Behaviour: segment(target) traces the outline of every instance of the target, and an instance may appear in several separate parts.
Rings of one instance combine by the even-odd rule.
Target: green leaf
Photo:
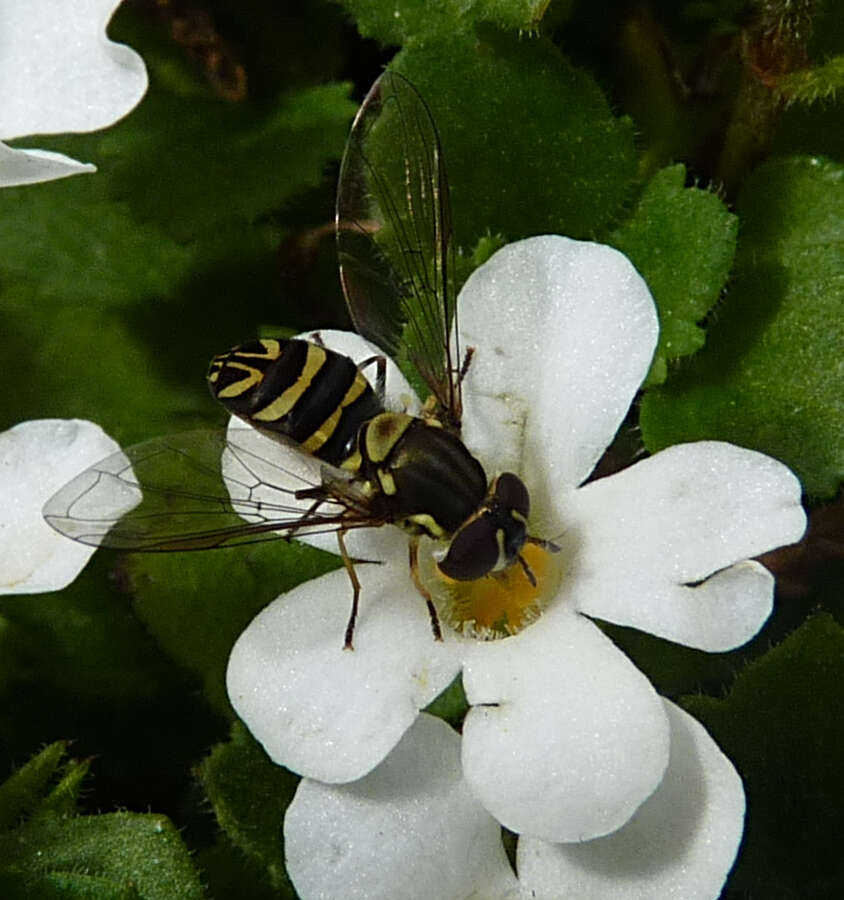
[[[140,296],[155,298],[165,295],[173,283],[187,274],[193,262],[194,251],[169,240],[157,226],[138,223],[126,203],[117,203],[105,196],[108,178],[98,174],[3,190],[0,194],[0,278],[3,284],[19,282],[32,284],[31,303],[56,298],[64,304],[102,309],[122,305]]]
[[[6,425],[32,418],[66,417],[85,418],[102,424],[121,443],[132,443],[149,434],[173,429],[173,422],[186,426],[199,424],[212,408],[206,398],[202,375],[203,361],[197,363],[196,391],[180,390],[166,380],[163,371],[123,319],[84,307],[79,309],[52,309],[49,328],[42,325],[47,310],[17,317],[0,336],[0,353],[6,358],[15,358],[19,364],[9,370],[7,381],[8,396],[3,411]]]
[[[443,2],[421,2],[417,0],[399,0],[387,3],[382,0],[341,0],[342,4],[354,18],[362,36],[373,38],[385,44],[402,44],[410,39],[451,33],[472,28],[476,23],[485,22],[504,28],[526,31],[535,29],[548,7],[548,0],[472,0],[465,2],[450,0]]]
[[[844,56],[839,55],[814,68],[799,70],[784,76],[777,84],[777,90],[785,97],[788,102],[813,103],[821,99],[832,98],[844,87]]]
[[[468,259],[460,257],[458,264],[470,265],[472,270],[478,267],[490,259],[492,255],[504,246],[506,242],[502,235],[487,235],[480,238],[475,246],[474,250]],[[465,281],[463,277],[460,282]]]
[[[631,191],[636,168],[631,121],[614,117],[603,94],[591,76],[575,68],[545,39],[511,35],[488,29],[479,35],[457,34],[405,48],[394,61],[395,68],[414,83],[431,108],[443,145],[450,182],[457,246],[472,250],[485,235],[498,234],[512,240],[539,233],[561,233],[576,237],[591,237],[614,222]]]
[[[294,896],[284,867],[283,822],[286,809],[292,799],[299,781],[298,776],[271,762],[262,749],[240,722],[234,722],[230,742],[217,745],[202,765],[200,775],[220,825],[234,844],[263,869],[273,886]]]
[[[167,653],[202,678],[206,697],[218,711],[231,715],[225,688],[225,668],[234,642],[255,615],[276,597],[300,583],[339,566],[339,558],[299,543],[278,541],[213,551],[189,553],[135,554],[128,557],[126,571],[127,587],[134,594],[136,611]]]
[[[137,898],[141,900],[201,900],[203,893],[196,873],[178,831],[166,817],[151,814],[113,813],[103,815],[71,818],[51,816],[29,821],[14,831],[0,836],[0,884],[4,898],[85,898]]]
[[[90,769],[91,760],[70,761],[66,764],[64,773],[57,784],[39,804],[35,812],[38,816],[50,815],[68,817],[76,813],[77,809],[77,802],[85,779]]]
[[[89,764],[72,761],[64,763],[65,744],[58,741],[43,750],[0,785],[0,895],[6,900],[17,898],[143,898],[147,900],[199,900],[202,896],[199,882],[177,830],[162,816],[122,813],[85,817],[75,816],[75,803]]]
[[[444,689],[423,711],[441,718],[456,728],[459,728],[469,708],[462,680],[462,675],[458,674],[449,686]]]
[[[660,321],[659,342],[647,383],[654,384],[664,382],[667,372],[667,361],[691,354],[702,346],[705,340],[705,332],[698,324],[718,300],[732,265],[736,246],[737,220],[714,193],[699,188],[685,188],[685,166],[676,165],[659,171],[646,186],[631,217],[609,237],[609,242],[627,255],[647,282],[657,304]]]
[[[94,178],[80,177],[0,193],[0,354],[18,363],[8,369],[3,417],[7,424],[27,418],[71,415],[105,421],[118,438],[138,439],[138,420],[164,423],[178,409],[182,415],[196,414],[200,404],[169,387],[128,319],[125,307],[145,301],[167,318],[166,305],[160,300],[185,278],[196,257],[194,251],[179,247],[155,227],[138,226],[125,206],[112,204],[101,197],[103,183]]]
[[[844,880],[844,863],[839,842],[844,829],[844,770],[841,765],[841,749],[844,744],[844,718],[838,713],[844,706],[844,632],[831,616],[821,615],[809,620],[780,645],[746,667],[724,700],[707,697],[686,697],[682,705],[705,725],[744,779],[748,805],[747,827],[742,852],[730,883],[748,896],[778,898],[836,896]]]
[[[844,476],[844,371],[840,355],[844,342],[844,255],[841,251],[844,232],[844,168],[813,158],[791,158],[768,162],[753,173],[739,199],[738,210],[741,221],[734,283],[710,330],[706,347],[684,367],[677,370],[664,386],[647,392],[642,406],[641,423],[644,440],[650,452],[680,441],[720,438],[779,457],[794,470],[811,496],[831,496]]]
[[[1,427],[27,418],[77,416],[100,422],[120,443],[132,443],[159,433],[185,430],[206,422],[216,409],[207,394],[204,376],[210,356],[256,329],[258,323],[278,311],[273,256],[277,234],[270,226],[250,227],[234,219],[189,248],[178,245],[158,227],[139,224],[125,204],[111,204],[100,196],[107,180],[98,175],[33,186],[33,191],[0,191],[0,355],[18,363],[7,371]]]
[[[738,667],[743,664],[745,650],[728,653],[710,653],[677,644],[636,629],[601,622],[600,627],[621,649],[647,677],[661,695],[671,697],[693,690],[702,690],[712,693],[721,692],[723,685],[731,682]]]
[[[89,761],[64,761],[67,743],[59,741],[48,746],[7,779],[0,787],[0,830],[11,828],[24,818],[32,819],[47,816],[74,816],[82,784],[90,768]]]
[[[66,752],[66,742],[57,741],[46,747],[19,769],[11,774],[0,786],[0,829],[7,829],[16,824],[18,820],[33,813],[48,790],[50,781],[54,778]]]
[[[274,887],[267,878],[264,870],[250,857],[245,855],[238,847],[231,843],[225,833],[221,833],[217,840],[212,846],[203,848],[197,853],[197,863],[201,871],[208,894],[214,898],[228,898],[245,897],[251,900],[278,900],[284,898],[297,899],[292,887],[288,890]]]
[[[169,95],[162,90],[154,91],[120,129],[103,138],[102,153],[113,158],[110,192],[117,200],[125,197],[138,221],[154,221],[181,242],[214,231],[222,221],[237,219],[254,222],[259,216],[284,204],[299,192],[320,185],[327,162],[340,157],[356,105],[348,98],[349,84],[329,84],[297,91],[271,104],[230,104],[217,100]]]
[[[0,894],[6,900],[132,900],[139,900],[140,895],[131,882],[115,883],[109,878],[85,873],[67,872],[37,872],[14,869],[6,870],[0,869]]]

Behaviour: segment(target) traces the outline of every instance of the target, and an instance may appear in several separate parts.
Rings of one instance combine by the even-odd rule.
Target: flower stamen
[[[540,544],[527,543],[518,557],[519,564],[473,581],[455,581],[434,568],[432,590],[441,619],[462,635],[484,640],[497,639],[515,634],[538,619],[548,600],[554,596],[559,580],[559,567],[552,552]]]

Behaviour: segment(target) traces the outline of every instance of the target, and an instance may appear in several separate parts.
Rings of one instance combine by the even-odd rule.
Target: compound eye
[[[507,472],[499,475],[495,480],[493,487],[494,497],[502,507],[515,511],[526,520],[529,516],[530,510],[530,498],[527,488],[519,477],[512,473]]]
[[[495,568],[499,560],[499,543],[495,527],[489,515],[484,513],[461,527],[454,535],[444,558],[438,564],[439,569],[448,577],[458,581],[470,581],[478,579],[486,575]]]

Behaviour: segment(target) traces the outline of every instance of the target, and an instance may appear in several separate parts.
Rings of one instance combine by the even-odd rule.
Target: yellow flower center
[[[547,602],[553,598],[560,576],[560,566],[554,554],[536,544],[526,544],[520,554],[535,580],[534,585],[523,565],[517,562],[506,569],[469,582],[454,581],[446,576],[434,565],[427,567],[424,580],[433,597],[441,618],[459,633],[481,639],[495,639],[515,634],[537,619]]]

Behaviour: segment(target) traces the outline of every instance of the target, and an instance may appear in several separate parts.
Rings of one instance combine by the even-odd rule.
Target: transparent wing
[[[235,436],[219,431],[197,431],[150,440],[113,454],[77,476],[50,499],[43,508],[44,518],[54,529],[83,544],[135,551],[174,551],[210,549],[267,540],[288,538],[379,524],[338,493],[276,464],[255,452],[251,429],[243,429]],[[305,498],[296,495],[305,490]]]
[[[356,330],[398,359],[404,354],[416,368],[435,397],[447,424],[459,428],[461,409],[458,346],[448,338],[455,318],[452,228],[448,182],[439,135],[427,105],[413,85],[397,73],[385,72],[372,87],[355,119],[342,162],[338,188],[336,226],[341,280]]]

